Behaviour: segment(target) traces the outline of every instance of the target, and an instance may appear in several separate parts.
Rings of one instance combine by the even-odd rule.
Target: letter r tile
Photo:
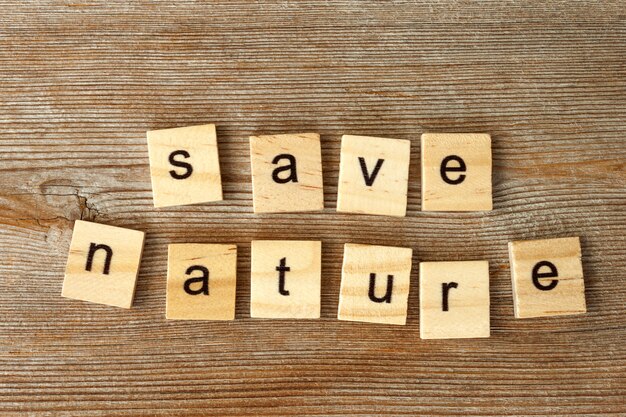
[[[203,125],[148,131],[147,136],[154,207],[164,207],[202,203],[222,200],[222,188],[216,134],[216,129],[214,124]]]
[[[425,339],[478,338],[490,337],[490,306],[489,283],[489,268],[488,261],[458,261],[454,262],[420,262],[419,288],[420,292],[420,338]]]
[[[253,204],[255,213],[271,213],[313,211],[324,210],[320,135],[315,133],[250,136],[250,150],[253,192]]]
[[[407,248],[354,244],[345,244],[338,314],[338,319],[343,320],[402,325],[406,323],[412,259],[412,248]]]
[[[62,292],[63,297],[125,308],[131,308],[134,295],[137,276],[144,244],[144,232],[78,220],[75,223],[68,258]]]
[[[586,312],[585,290],[581,257],[581,249],[579,237],[509,242],[509,254],[512,278],[515,318],[523,318],[577,314]]]
[[[410,159],[410,140],[344,135],[341,144],[341,157],[338,190],[337,208],[338,212],[396,216],[406,216],[409,163]]]
[[[491,138],[489,134],[424,133],[421,138],[422,172],[422,211],[486,211],[492,209],[492,167]]]
[[[168,248],[168,261],[166,307],[166,318],[184,320],[233,320],[235,316],[236,278],[236,268],[237,249],[236,245],[226,244],[170,244]]]

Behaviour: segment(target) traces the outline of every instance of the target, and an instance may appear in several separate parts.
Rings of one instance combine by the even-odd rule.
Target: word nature
[[[139,231],[77,220],[74,229],[62,293],[65,297],[126,308],[131,308],[145,235]],[[250,315],[254,318],[287,318],[314,319],[320,317],[322,243],[318,241],[253,241],[251,247],[251,286]],[[513,288],[515,317],[521,318],[585,313],[586,309],[579,238],[575,237],[542,240],[510,242],[509,247]],[[451,262],[423,262],[419,263],[420,335],[425,339],[490,337],[489,266],[487,260]],[[338,319],[343,320],[402,325],[406,323],[412,264],[412,249],[347,243],[344,248]],[[237,247],[232,244],[170,244],[168,251],[166,318],[184,320],[234,320],[235,310]]]

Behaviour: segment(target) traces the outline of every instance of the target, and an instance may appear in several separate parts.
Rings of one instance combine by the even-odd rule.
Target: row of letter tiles
[[[143,232],[77,220],[74,228],[62,293],[65,297],[125,308],[131,308],[144,240]],[[321,241],[253,241],[251,247],[251,318],[320,318],[321,290]],[[515,311],[516,318],[586,313],[580,246],[579,238],[559,238],[543,240],[511,242],[509,246]],[[424,262],[419,263],[420,334],[423,339],[490,337],[489,262],[480,261]],[[338,319],[343,320],[402,325],[406,323],[413,249],[348,243],[344,248]],[[170,244],[168,252],[166,318],[189,320],[233,320],[235,316],[237,246],[228,244]]]
[[[315,133],[250,136],[250,148],[254,213],[304,212],[324,210],[320,135]],[[483,211],[492,209],[492,159],[490,134],[446,133],[424,133],[421,138],[422,160],[422,211]],[[406,216],[410,155],[410,140],[344,135],[342,139],[337,205],[337,212],[395,216]],[[215,124],[148,131],[147,136],[155,208],[218,201],[223,199]]]

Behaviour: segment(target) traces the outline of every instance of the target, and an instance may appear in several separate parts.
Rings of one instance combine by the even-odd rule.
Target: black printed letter
[[[209,272],[207,268],[203,266],[199,265],[193,265],[186,270],[186,274],[189,275],[194,271],[198,271],[202,272],[202,276],[198,277],[192,278],[187,279],[184,284],[184,289],[187,294],[194,295],[204,294],[205,295],[209,295]],[[201,281],[202,285],[198,290],[191,289],[191,284],[196,283]]]
[[[378,159],[376,164],[373,170],[371,176],[368,171],[364,157],[358,157],[363,177],[367,186],[372,186],[385,159]]]
[[[298,182],[297,174],[296,169],[296,160],[294,156],[289,154],[280,154],[275,156],[271,164],[276,164],[282,159],[287,159],[289,162],[289,164],[275,169],[272,174],[272,178],[276,183],[280,183],[282,184],[290,182]],[[285,178],[281,178],[277,175],[280,173],[289,170],[290,172],[289,176]]]
[[[285,272],[290,271],[290,267],[286,267],[286,258],[282,258],[280,261],[280,265],[276,267],[276,270],[279,271],[279,293],[284,296],[288,296],[289,295],[289,291],[285,290]]]
[[[178,174],[176,171],[172,170],[169,171],[170,175],[175,179],[179,179],[180,180],[185,179],[191,176],[193,169],[192,165],[188,163],[180,161],[176,161],[174,158],[179,155],[183,156],[185,158],[189,158],[190,154],[184,150],[179,150],[172,152],[169,156],[169,163],[174,166],[184,168],[186,169],[186,172],[182,174]]]
[[[85,268],[88,272],[92,270],[93,259],[96,252],[101,249],[105,251],[106,254],[103,271],[104,276],[109,274],[111,261],[113,254],[112,248],[110,246],[103,244],[99,244],[91,243],[89,251]]]
[[[552,280],[548,285],[544,285],[540,283],[539,278],[549,278],[558,276],[558,271],[556,267],[553,263],[546,261],[539,261],[533,268],[532,273],[532,277],[533,283],[537,289],[544,291],[548,291],[554,289],[557,285],[559,281],[557,280]],[[544,266],[550,268],[550,272],[546,272],[540,273],[539,269]]]
[[[448,302],[449,296],[449,290],[452,288],[456,288],[458,287],[458,283],[454,282],[449,282],[451,283],[442,283],[442,311],[449,311],[449,300]]]
[[[458,178],[454,179],[448,178],[447,172],[466,172],[466,166],[464,160],[458,156],[454,155],[451,155],[444,158],[441,164],[440,169],[440,173],[443,180],[447,183],[452,185],[456,185],[462,183],[467,175],[462,174],[458,176]],[[454,161],[458,162],[459,166],[457,167],[449,167],[448,164],[450,161]]]
[[[385,302],[387,303],[391,303],[392,290],[393,286],[393,275],[388,275],[387,282],[386,294],[382,297],[378,297],[375,295],[376,273],[370,273],[369,290],[369,298],[374,302],[381,303]]]

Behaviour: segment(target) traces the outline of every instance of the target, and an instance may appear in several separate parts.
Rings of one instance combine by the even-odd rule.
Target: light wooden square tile
[[[468,134],[424,133],[421,138],[422,172],[422,211],[484,211],[492,209],[492,165],[491,138],[489,134]]]
[[[586,312],[585,290],[582,267],[580,242],[578,237],[539,240],[517,241],[509,243],[509,252],[512,278],[515,318],[523,318],[577,314]]]
[[[75,223],[68,258],[62,292],[62,296],[69,298],[124,308],[131,308],[135,290],[137,276],[144,244],[144,232],[78,220]]]
[[[301,134],[290,134],[255,136],[250,136],[250,146],[253,192],[254,213],[270,213],[312,211],[323,210],[324,206],[320,135],[315,133],[305,133]]]
[[[149,154],[154,206],[163,207],[218,201],[222,200],[222,188],[217,143],[215,124],[210,124],[203,125],[148,131],[147,136]]]
[[[410,283],[410,276],[412,261],[412,249],[408,248],[353,244],[345,244],[338,314],[338,320],[345,320],[402,325],[406,324],[408,298]]]
[[[341,145],[341,157],[338,189],[337,212],[398,216],[406,216],[409,163],[410,159],[410,140],[404,140],[372,137],[343,135]]]
[[[425,339],[478,338],[490,337],[490,315],[489,270],[488,261],[462,261],[458,262],[420,262],[420,338]]]
[[[229,244],[170,244],[168,248],[168,263],[166,309],[166,319],[194,320],[234,320],[235,316],[237,246]]]
[[[319,318],[321,302],[321,241],[252,241],[251,258],[251,317],[258,318]]]

